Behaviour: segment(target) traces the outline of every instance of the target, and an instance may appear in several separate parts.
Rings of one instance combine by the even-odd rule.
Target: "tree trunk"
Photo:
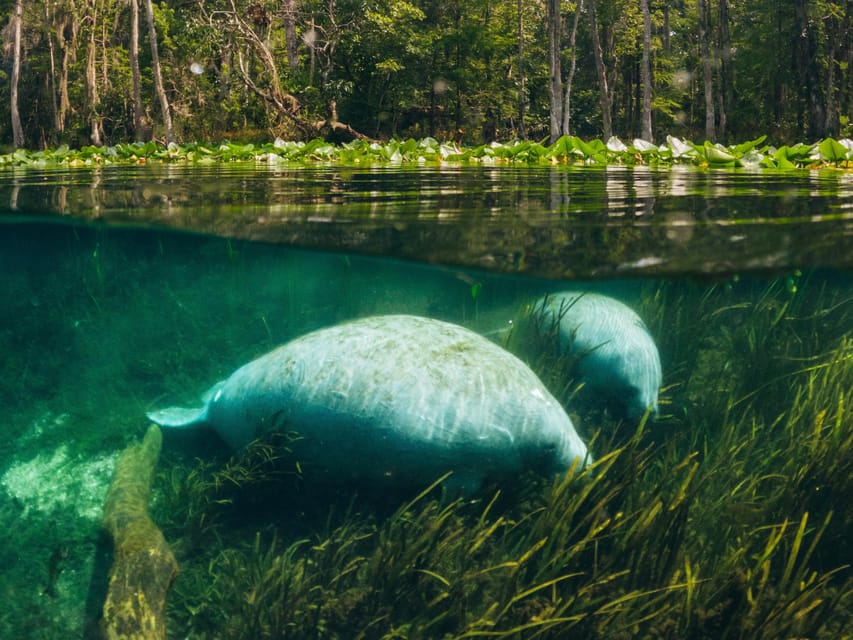
[[[283,0],[283,18],[285,30],[285,37],[288,65],[289,71],[296,71],[298,67],[298,46],[296,30],[296,24],[297,0]]]
[[[846,101],[846,115],[848,119],[848,126],[853,120],[853,30],[849,26],[853,21],[853,0],[847,0],[845,7],[845,22],[848,26],[846,31],[844,44],[845,52],[842,59],[845,64],[843,68],[846,76],[845,87]]]
[[[139,11],[138,0],[130,0],[131,16],[131,28],[129,52],[129,59],[132,79],[133,129],[137,140],[144,141],[149,139],[150,132],[146,130],[141,94],[141,77],[139,65]]]
[[[850,8],[848,1],[843,17],[840,12],[832,14],[828,21],[826,29],[829,50],[827,54],[827,76],[824,86],[826,106],[824,130],[828,136],[838,137],[840,129],[840,116],[838,102],[839,95],[843,95],[838,86],[836,71],[843,68],[843,61],[846,57],[846,45],[849,35],[850,16],[848,12]]]
[[[716,99],[715,114],[717,121],[716,131],[717,135],[717,141],[725,143],[726,139],[725,133],[727,125],[727,121],[722,76],[723,76],[720,64],[717,65],[716,80],[718,89],[715,97]]]
[[[329,25],[325,33],[325,41],[323,47],[319,50],[322,52],[321,83],[321,89],[327,89],[329,85],[329,79],[334,68],[335,56],[334,56],[336,48],[341,38],[340,27],[338,23],[337,0],[328,0],[328,2],[326,14],[328,18]],[[460,64],[458,68],[463,68],[465,65]]]
[[[526,78],[524,64],[524,40],[523,17],[523,0],[517,0],[517,10],[518,58],[518,121],[518,134],[520,139],[526,139],[525,117],[526,109]]]
[[[817,59],[817,35],[811,23],[809,13],[810,9],[808,0],[794,0],[795,24],[795,40],[794,49],[795,71],[799,86],[800,103],[805,105],[808,116],[808,134],[813,138],[821,137],[826,134],[824,130],[825,120],[825,107],[819,80],[820,76],[820,71]]]
[[[783,116],[787,101],[786,92],[788,85],[785,75],[786,68],[783,63],[783,57],[779,56],[772,62],[772,94],[769,101],[773,106],[773,123],[775,127],[781,130],[783,123]],[[773,47],[780,52],[790,47],[787,35],[786,18],[783,14],[783,8],[778,2],[774,7],[773,15],[774,23],[774,36]]]
[[[166,141],[170,143],[175,141],[172,125],[169,103],[164,89],[158,52],[157,37],[155,29],[152,0],[145,0],[150,43],[152,60],[152,67],[154,78],[155,92],[160,103],[165,131]]]
[[[21,58],[21,49],[23,0],[16,0],[12,18],[13,34],[13,63],[10,81],[10,102],[11,120],[13,135],[13,147],[20,148],[24,146],[24,135],[20,116],[18,100],[18,89],[20,76]]]
[[[718,118],[719,124],[718,131],[724,142],[727,140],[727,116],[733,107],[734,90],[733,85],[732,50],[731,38],[729,28],[729,19],[728,0],[719,0],[719,34],[720,70],[718,87],[719,95],[719,111]]]
[[[100,7],[103,17],[101,24],[100,50],[101,56],[100,74],[101,78],[101,95],[108,95],[110,88],[109,64],[111,60],[109,53],[112,47],[108,46],[111,40],[107,31],[107,27],[110,14],[110,10],[114,7],[113,3],[108,2],[101,0]]]
[[[59,76],[59,102],[57,116],[57,128],[59,133],[64,132],[66,115],[70,109],[70,101],[68,88],[69,70],[72,62],[76,56],[78,26],[72,11],[71,16],[66,16],[57,26],[56,30],[59,47],[62,52],[62,59]],[[71,42],[66,38],[70,34]]]
[[[705,103],[705,138],[712,142],[716,140],[715,123],[715,114],[713,90],[713,62],[711,56],[709,20],[709,9],[707,4],[708,0],[698,0],[697,5],[699,16],[699,36],[703,66],[704,93]]]
[[[589,14],[593,48],[593,52],[600,91],[600,102],[602,113],[602,120],[603,136],[605,140],[609,139],[612,135],[611,106],[610,92],[609,92],[606,67],[604,63],[598,27],[596,11],[596,6],[597,0],[587,0],[587,6]]]
[[[91,129],[90,138],[93,145],[100,147],[103,143],[103,131],[102,118],[99,113],[100,102],[97,81],[96,59],[97,55],[95,34],[99,23],[99,19],[96,2],[92,1],[90,9],[89,35],[87,45],[86,68],[86,85],[89,102],[88,109]]]
[[[642,15],[644,24],[641,69],[642,97],[642,139],[653,143],[651,111],[651,86],[652,82],[651,73],[651,21],[648,0],[639,0],[640,8]]]
[[[307,42],[309,49],[309,66],[308,87],[314,87],[314,80],[316,65],[316,36],[317,34],[315,20],[313,16],[312,17],[308,34],[310,37]]]
[[[562,18],[560,8],[560,0],[547,0],[547,19],[549,38],[549,75],[550,139],[552,144],[562,134],[562,106],[563,102],[562,79],[560,52],[562,29]]]
[[[562,130],[565,135],[570,135],[571,105],[571,94],[576,67],[577,58],[576,45],[576,38],[579,18],[583,10],[583,0],[577,0],[572,26],[569,45],[571,50],[570,66],[565,85],[565,91],[563,109],[563,121]]]
[[[49,57],[49,74],[48,91],[50,95],[51,103],[51,107],[53,114],[53,130],[51,138],[55,139],[55,135],[61,131],[61,125],[59,117],[59,108],[57,80],[56,49],[53,34],[49,33],[47,36]],[[48,29],[53,30],[56,28],[56,23],[55,16],[51,11],[52,7],[47,3],[45,3],[45,24]]]

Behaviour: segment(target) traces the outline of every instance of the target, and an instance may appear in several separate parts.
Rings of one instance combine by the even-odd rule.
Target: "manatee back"
[[[437,320],[402,315],[370,317],[321,330],[300,337],[237,370],[224,384],[219,398],[209,404],[209,420],[226,440],[238,441],[234,434],[246,434],[252,424],[251,437],[268,429],[291,428],[305,435],[308,442],[300,445],[308,458],[319,457],[367,473],[376,468],[376,461],[394,457],[399,468],[408,464],[414,474],[429,474],[448,467],[468,465],[493,471],[516,470],[535,452],[548,452],[555,471],[567,468],[575,458],[583,459],[587,452],[564,410],[527,366],[510,353],[467,329]]]

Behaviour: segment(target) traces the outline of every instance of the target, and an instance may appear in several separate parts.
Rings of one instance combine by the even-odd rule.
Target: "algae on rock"
[[[115,550],[113,563],[110,573],[109,588],[103,610],[103,627],[106,637],[112,640],[136,638],[150,640],[166,637],[165,624],[165,609],[167,594],[178,572],[177,562],[162,533],[148,515],[148,503],[154,469],[158,460],[162,442],[162,434],[157,426],[151,425],[142,443],[130,446],[121,455],[117,463],[114,478],[106,497],[103,525],[113,538]]]

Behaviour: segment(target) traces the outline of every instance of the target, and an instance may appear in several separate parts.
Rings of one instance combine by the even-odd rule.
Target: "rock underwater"
[[[526,365],[507,351],[468,329],[441,321],[406,315],[390,315],[364,318],[306,334],[246,364],[206,393],[204,405],[194,408],[171,407],[147,413],[150,420],[164,427],[210,426],[235,450],[270,431],[295,431],[300,438],[291,444],[306,480],[316,477],[333,482],[391,482],[395,487],[429,483],[448,471],[454,471],[446,485],[465,492],[475,491],[485,479],[506,479],[527,468],[545,474],[566,472],[573,464],[584,465],[588,451],[562,407]]]

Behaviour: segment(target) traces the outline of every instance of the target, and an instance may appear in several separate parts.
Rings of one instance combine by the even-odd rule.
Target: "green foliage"
[[[818,146],[818,151],[822,159],[828,162],[832,162],[837,166],[843,161],[848,159],[850,150],[840,143],[832,138],[825,138]]]
[[[42,168],[60,166],[76,167],[121,164],[172,163],[207,164],[230,162],[248,162],[274,165],[286,163],[380,164],[453,164],[466,163],[499,164],[521,163],[528,164],[637,165],[659,165],[690,164],[706,168],[746,167],[785,170],[824,168],[828,167],[847,168],[851,153],[849,147],[829,137],[815,146],[802,144],[774,148],[764,144],[765,136],[739,144],[726,146],[707,142],[700,145],[671,136],[660,146],[637,138],[627,145],[615,137],[605,142],[597,139],[584,140],[576,136],[562,136],[550,146],[529,140],[468,147],[431,138],[398,140],[394,139],[384,143],[359,140],[337,145],[318,138],[304,142],[277,140],[271,143],[249,143],[227,142],[216,144],[193,143],[161,145],[155,142],[120,144],[105,147],[85,146],[73,151],[67,145],[41,151],[16,150],[0,157],[0,167],[25,167]]]
[[[340,0],[336,2],[309,0],[282,4],[273,0],[212,0],[208,2],[154,3],[154,18],[163,75],[179,139],[228,138],[244,140],[282,135],[307,139],[312,124],[336,114],[357,131],[379,139],[430,136],[474,145],[519,137],[543,138],[548,132],[548,34],[544,3],[537,0],[498,3],[493,0]],[[803,6],[772,0],[722,3],[712,14],[709,35],[715,44],[712,65],[718,141],[740,139],[765,130],[776,145],[804,135],[811,140],[842,135],[849,122],[851,14],[840,3],[823,0]],[[127,3],[91,4],[60,0],[47,7],[24,2],[24,43],[19,100],[28,145],[84,144],[98,121],[108,144],[140,138],[133,128],[129,58],[130,12]],[[660,140],[667,134],[696,138],[704,131],[703,61],[697,56],[698,16],[695,2],[651,2],[654,137]],[[643,21],[636,0],[596,0],[597,13],[610,86],[614,130],[627,139],[640,130],[639,80]],[[572,133],[587,138],[601,135],[602,117],[587,6],[580,17],[574,51],[569,50],[569,30],[579,3],[563,2],[561,55],[564,79],[573,53],[577,63],[572,92]],[[143,107],[159,138],[160,107],[154,97],[152,63],[143,11],[140,46]],[[8,82],[0,85],[0,137],[10,141],[10,90]],[[0,10],[5,25],[15,3],[5,2]],[[282,107],[279,90],[296,100]],[[189,70],[196,63],[203,71],[197,75]]]

